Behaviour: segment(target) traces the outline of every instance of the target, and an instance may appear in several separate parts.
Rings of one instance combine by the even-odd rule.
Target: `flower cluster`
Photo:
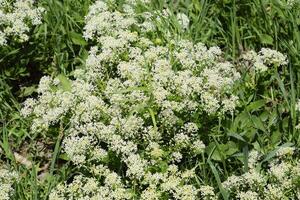
[[[101,186],[100,181],[95,178],[87,177],[81,176],[83,175],[78,175],[74,177],[72,183],[68,184],[62,184],[58,185],[54,191],[50,194],[49,199],[54,200],[77,199],[100,200],[98,199],[105,200],[109,200],[113,199],[117,200],[122,199],[130,199],[132,196],[129,190],[125,189],[118,174],[111,172],[102,166],[101,170],[97,169],[102,172],[103,177],[105,177],[104,184]]]
[[[0,46],[6,45],[9,40],[23,42],[29,39],[28,32],[30,31],[30,27],[36,25],[41,24],[41,16],[44,11],[44,8],[40,7],[35,8],[33,0],[18,0],[14,1],[0,0]]]
[[[223,181],[223,186],[231,192],[231,197],[235,199],[248,200],[260,200],[264,199],[268,200],[293,199],[299,199],[300,197],[299,180],[300,182],[300,172],[299,157],[295,159],[296,153],[295,148],[291,147],[280,147],[277,151],[275,157],[269,162],[266,170],[261,169],[261,165],[259,164],[260,156],[256,151],[251,152],[249,156],[249,171],[239,176],[233,175],[228,178],[224,183]]]
[[[262,48],[260,52],[258,53],[251,51],[248,52],[243,55],[243,59],[247,61],[250,61],[252,67],[258,72],[264,72],[268,70],[269,66],[282,66],[287,65],[287,57],[281,53],[275,50],[270,49],[266,48]]]
[[[176,16],[177,19],[183,29],[187,29],[189,25],[190,21],[188,17],[188,16],[183,13],[178,13]]]
[[[286,4],[287,8],[291,8],[289,9],[296,7],[298,4],[299,6],[299,1],[295,0],[286,0]]]
[[[117,5],[111,1],[96,1],[91,7],[86,19],[84,37],[96,45],[90,49],[86,64],[86,69],[79,69],[74,72],[74,80],[61,76],[56,78],[42,77],[38,89],[38,99],[27,99],[21,112],[24,116],[33,117],[32,132],[39,132],[54,130],[64,133],[63,150],[76,167],[82,170],[82,174],[76,176],[69,182],[58,185],[51,193],[50,199],[176,199],[184,200],[197,199],[217,199],[212,187],[195,183],[197,170],[196,160],[201,159],[205,148],[201,127],[206,124],[197,116],[208,116],[215,119],[229,113],[234,112],[238,99],[234,94],[234,86],[240,75],[233,64],[223,58],[221,50],[217,47],[208,48],[200,43],[195,44],[188,40],[176,39],[166,41],[157,39],[155,23],[151,20],[153,16],[148,12],[137,12],[135,1],[127,1],[123,6]]]
[[[11,199],[11,195],[12,195],[14,190],[12,186],[16,180],[17,180],[18,176],[15,172],[12,172],[6,169],[0,169],[0,200],[7,200]]]

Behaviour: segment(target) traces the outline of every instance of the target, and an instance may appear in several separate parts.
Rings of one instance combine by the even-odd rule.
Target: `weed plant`
[[[170,62],[176,75],[189,59],[183,58],[181,63],[175,61],[180,40],[184,46],[189,41],[193,44],[203,43],[208,47],[218,46],[222,50],[217,63],[229,61],[240,76],[230,88],[229,94],[239,98],[233,109],[208,116],[206,107],[210,102],[202,97],[203,89],[195,101],[201,104],[203,110],[191,116],[179,109],[175,115],[180,117],[176,124],[168,124],[163,120],[163,106],[158,102],[150,85],[157,89],[159,85],[147,78],[142,79],[144,84],[134,88],[122,85],[125,79],[133,80],[136,71],[118,65],[120,60],[127,62],[132,61],[139,62],[137,57],[128,58],[129,54],[105,54],[107,57],[117,55],[119,60],[101,60],[101,49],[113,42],[105,43],[101,34],[87,35],[87,16],[95,1],[83,0],[40,0],[34,2],[34,6],[44,8],[42,23],[31,27],[26,41],[9,40],[8,45],[0,46],[0,121],[0,199],[54,199],[65,195],[65,199],[79,199],[80,195],[88,194],[89,198],[101,199],[98,194],[113,195],[117,188],[124,198],[135,199],[145,198],[156,192],[160,195],[157,199],[184,199],[184,192],[180,190],[165,189],[163,184],[156,185],[158,189],[154,192],[146,178],[143,183],[134,173],[134,169],[126,176],[131,161],[152,161],[151,173],[169,171],[172,176],[161,178],[162,183],[168,179],[182,177],[183,168],[195,170],[192,178],[180,185],[192,195],[196,188],[199,196],[189,199],[300,199],[299,184],[299,147],[300,143],[299,122],[299,110],[300,20],[300,3],[292,0],[225,0],[211,1],[207,0],[141,1],[133,1],[137,24],[147,21],[156,30],[145,33],[138,27],[130,27],[139,35],[149,39],[155,47],[165,47],[172,50]],[[117,99],[127,101],[128,105],[122,104],[120,117],[127,119],[123,114],[132,109],[131,116],[138,118],[139,113],[145,124],[160,127],[159,132],[165,137],[159,142],[139,137],[133,133],[131,140],[138,144],[139,152],[133,156],[127,154],[123,157],[111,150],[114,146],[102,138],[97,138],[98,143],[86,143],[90,146],[101,147],[107,152],[107,157],[98,154],[103,160],[93,160],[92,151],[87,156],[71,148],[70,144],[76,144],[78,148],[83,141],[74,140],[84,135],[75,135],[70,132],[76,116],[77,104],[89,101],[79,94],[86,91],[80,87],[91,80],[95,90],[88,94],[103,98],[104,105],[117,105]],[[21,115],[25,99],[31,98],[39,100],[46,93],[41,89],[43,80],[59,81],[58,85],[51,85],[51,94],[55,93],[58,97],[76,87],[72,94],[77,103],[61,108],[69,110],[63,114],[63,120],[49,121],[49,129],[32,130],[33,119],[38,117],[32,115],[25,117]],[[193,146],[193,142],[199,140],[197,146],[202,152],[192,160],[187,149],[180,150],[166,142],[177,137],[172,131],[179,131],[188,120],[194,122],[198,128],[190,141],[189,148]],[[251,58],[255,52],[261,52],[253,56],[257,59],[262,54],[264,48],[276,50],[286,56],[287,64],[265,63],[267,70],[256,70],[256,60]],[[130,99],[132,91],[145,92],[150,98],[146,105],[136,103],[140,99]],[[107,71],[101,71],[103,77],[95,79],[87,73],[97,69],[93,55]],[[95,175],[90,169],[92,164],[99,166],[100,162],[112,172]],[[103,118],[89,114],[106,125],[118,111],[109,110]],[[122,7],[126,1],[108,1],[111,10],[124,11]],[[186,93],[176,93],[167,100],[181,102],[183,98],[191,99]],[[115,177],[114,171],[122,181],[112,189],[106,184]],[[202,68],[180,84],[194,80],[194,76],[204,76]],[[124,97],[115,95],[107,89],[108,85],[112,91],[126,89],[121,94],[131,94]],[[57,102],[46,108],[43,114],[47,114],[53,108],[62,106]],[[111,79],[120,78],[121,75],[121,89]],[[179,161],[177,172],[170,163],[176,163],[176,157]],[[163,151],[162,160],[158,157],[147,160],[149,156],[159,155]],[[136,45],[146,51],[141,44],[129,42],[130,46]],[[0,6],[4,3],[16,2],[0,0]],[[88,187],[94,184],[98,188],[93,190]],[[0,18],[0,32],[4,29]],[[165,54],[161,57],[169,60],[169,55]],[[80,161],[82,155],[89,161]],[[120,27],[109,31],[120,31]],[[241,185],[233,185],[234,180]],[[109,187],[110,194],[104,192]],[[98,50],[91,48],[98,45]],[[283,182],[282,175],[287,178]],[[247,188],[240,186],[248,184]],[[10,191],[11,196],[5,196]]]

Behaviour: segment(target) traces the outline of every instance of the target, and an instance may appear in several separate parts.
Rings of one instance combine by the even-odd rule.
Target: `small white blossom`
[[[28,32],[30,31],[30,27],[41,24],[41,19],[43,11],[44,13],[44,8],[40,7],[35,8],[33,4],[34,4],[34,0],[17,0],[15,1],[8,1],[5,3],[1,3],[0,6],[0,46],[7,45],[8,41],[12,40],[14,41],[23,42],[29,40]]]
[[[179,22],[183,29],[187,29],[189,25],[190,20],[189,20],[188,16],[183,13],[179,13],[176,15],[178,22],[179,20]]]
[[[13,184],[17,181],[18,177],[17,173],[12,171],[10,171],[6,169],[0,169],[0,199],[3,200],[10,200],[12,196],[14,191]]]

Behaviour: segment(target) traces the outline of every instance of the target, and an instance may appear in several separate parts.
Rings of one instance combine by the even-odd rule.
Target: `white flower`
[[[144,200],[159,200],[160,198],[160,193],[155,190],[155,188],[147,187],[149,188],[145,189],[141,195],[141,199]]]
[[[270,174],[274,175],[277,179],[281,180],[285,180],[283,179],[286,178],[287,172],[288,174],[291,170],[292,166],[290,164],[286,163],[281,163],[279,164],[270,164],[270,168],[269,170]]]
[[[300,113],[300,99],[298,99],[298,100],[295,107],[296,111],[299,111]]]
[[[179,20],[179,22],[183,29],[187,29],[189,25],[190,20],[189,20],[188,16],[183,13],[179,13],[176,15],[178,22]]]
[[[156,159],[161,157],[162,155],[163,157],[163,152],[164,152],[160,147],[158,143],[154,142],[151,142],[148,147],[150,152],[150,155],[154,158]]]
[[[276,155],[276,156],[281,157],[285,156],[286,155],[293,155],[293,154],[295,150],[295,148],[293,147],[281,147],[277,150]]]
[[[114,199],[118,200],[125,199],[131,199],[130,193],[121,185],[113,185],[115,186],[105,184],[104,186],[100,186],[100,182],[95,178],[91,178],[85,177],[81,175],[76,175],[72,182],[68,184],[67,183],[58,185],[55,189],[50,192],[49,199],[52,200],[77,199],[81,199],[83,200],[87,199],[92,200],[96,200],[100,199],[107,200]],[[107,183],[111,183],[109,180]]]
[[[125,161],[127,164],[128,168],[126,172],[126,175],[129,177],[140,179],[141,179],[145,172],[144,169],[147,164],[147,162],[141,158],[140,157],[140,156],[135,154],[131,154]]]
[[[199,190],[200,190],[201,195],[204,197],[215,199],[216,199],[216,196],[214,192],[214,188],[210,186],[206,185],[205,186],[201,186]]]
[[[70,159],[76,164],[83,164],[86,160],[86,155],[91,147],[92,143],[92,139],[90,137],[86,137],[70,136],[72,137],[67,137],[64,141],[64,150]]]
[[[15,0],[17,1],[12,1],[0,4],[0,46],[7,45],[7,42],[11,39],[15,41],[22,42],[27,41],[29,38],[28,34],[30,27],[41,24],[41,19],[43,11],[44,13],[44,8],[40,7],[36,8],[33,6],[34,2],[31,0]]]
[[[0,169],[0,199],[3,200],[10,200],[14,191],[13,184],[17,181],[18,177],[17,173],[12,171],[10,171],[6,169]]]
[[[193,148],[194,153],[198,154],[203,153],[205,148],[205,144],[200,140],[195,140],[192,145],[192,150]]]
[[[250,169],[254,169],[260,157],[259,152],[254,150],[252,150],[249,154],[248,162],[248,166]]]
[[[259,194],[255,193],[257,192],[248,191],[246,192],[239,192],[237,195],[237,197],[241,200],[259,200],[260,198],[259,199]]]
[[[298,0],[287,0],[286,4],[288,8],[292,8],[298,4],[300,3]]]
[[[173,152],[172,155],[173,160],[176,162],[180,162],[182,158],[182,154],[179,152]]]

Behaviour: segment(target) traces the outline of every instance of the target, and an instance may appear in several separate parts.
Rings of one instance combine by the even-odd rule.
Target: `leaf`
[[[154,128],[156,129],[157,127],[155,116],[154,112],[150,107],[148,110],[150,114]]]
[[[290,103],[289,96],[290,96],[286,90],[283,82],[278,73],[277,71],[275,74],[275,78],[277,79],[278,83],[279,86],[283,96],[289,108],[290,108]]]
[[[168,165],[166,161],[162,161],[158,162],[158,165],[162,172],[166,172],[168,169]]]
[[[209,154],[209,160],[210,158],[216,161],[222,161],[222,157],[220,153],[216,147],[217,147],[215,143],[213,142],[209,144],[209,145],[206,149],[208,156]]]
[[[224,153],[228,156],[230,156],[239,151],[238,147],[237,147],[236,143],[235,143],[231,141],[230,141],[225,145],[223,146],[226,147],[226,152]]]
[[[84,46],[88,45],[87,44],[87,43],[82,36],[83,35],[74,32],[70,32],[70,36],[73,43],[77,45]]]
[[[258,117],[260,118],[262,122],[266,122],[269,117],[270,114],[269,111],[265,111]]]
[[[263,99],[259,100],[258,100],[249,104],[247,107],[247,110],[250,112],[258,110],[263,107],[265,106],[266,101]]]
[[[280,142],[281,136],[281,134],[279,130],[277,130],[273,132],[271,136],[271,138],[272,144],[276,144],[276,143]]]
[[[259,143],[257,142],[259,141],[256,141],[253,143],[252,144],[255,150],[258,150],[256,151],[261,152],[261,148]]]
[[[207,151],[210,156],[209,157],[214,160],[217,161],[221,161],[225,160],[227,156],[231,156],[232,155],[238,151],[237,145],[233,142],[229,142],[225,144],[223,144],[215,145],[217,144],[213,142],[208,146]]]
[[[234,121],[232,129],[233,127],[234,129],[232,130],[237,130],[242,129],[247,126],[247,125],[250,121],[249,118],[249,114],[245,111],[243,112],[242,112],[239,114],[237,116]]]
[[[67,77],[62,74],[58,75],[57,77],[59,80],[63,90],[66,91],[71,91],[71,82]]]
[[[222,157],[220,153],[217,149],[215,149],[212,154],[211,157],[213,160],[218,161],[222,161]]]
[[[276,149],[268,153],[265,157],[262,162],[265,162],[270,160],[274,157],[275,157],[277,152],[279,149],[280,148],[276,148]],[[291,143],[286,143],[280,146],[281,147],[290,147],[294,145]]]
[[[228,136],[236,138],[238,140],[243,141],[241,142],[246,142],[246,140],[241,136],[246,132],[241,133],[243,134],[231,133],[226,134],[228,135]]]
[[[265,34],[261,34],[260,36],[259,34],[260,39],[263,44],[268,44],[272,45],[273,43],[273,38],[269,35]]]
[[[243,148],[243,153],[244,157],[243,155],[244,160],[243,158],[244,167],[244,171],[247,172],[248,172],[248,161],[249,153],[249,149],[248,145],[245,145]]]
[[[34,84],[33,86],[27,87],[22,87],[20,92],[19,97],[25,97],[29,96],[35,92],[36,91],[36,87]]]
[[[270,127],[276,123],[278,118],[277,113],[277,111],[275,110],[270,114],[269,118],[268,127]]]
[[[247,129],[247,131],[245,133],[245,137],[249,138],[247,139],[251,141],[252,141],[257,133],[257,130],[253,128],[251,128]]]
[[[65,153],[63,153],[59,155],[58,158],[63,160],[68,161],[70,160],[67,154]]]
[[[223,197],[223,199],[228,200],[228,196],[229,196],[227,191],[223,188],[219,174],[212,162],[209,160],[208,159],[208,163],[214,175],[218,185],[220,191]]]
[[[13,50],[8,53],[6,53],[6,55],[0,59],[0,62],[4,61],[5,59],[11,55],[17,54],[20,50],[21,49],[15,49]]]
[[[263,131],[266,132],[266,130],[262,121],[259,117],[253,116],[252,117],[254,127]]]

